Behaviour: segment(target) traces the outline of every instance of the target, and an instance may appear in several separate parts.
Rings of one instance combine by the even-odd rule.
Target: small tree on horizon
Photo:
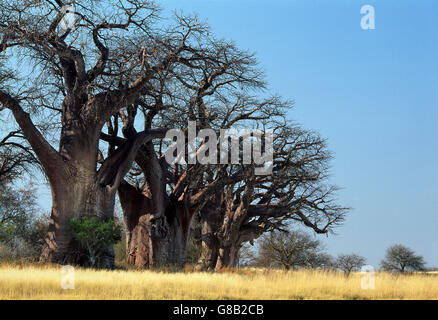
[[[336,258],[335,265],[336,267],[344,272],[346,276],[349,276],[352,271],[357,271],[366,263],[366,259],[363,257],[359,255],[353,253],[351,254],[342,254],[338,255],[337,260]]]
[[[331,264],[331,257],[323,251],[324,248],[320,240],[313,238],[311,234],[301,230],[290,230],[286,232],[282,231],[272,232],[262,237],[259,243],[259,250],[253,260],[256,266],[272,268],[280,267],[286,270],[301,268],[309,268],[313,269],[320,268],[325,268]]]
[[[423,257],[415,254],[413,250],[400,244],[397,244],[392,246],[387,249],[385,257],[381,262],[381,266],[383,270],[391,272],[395,271],[403,273],[409,270],[414,271],[425,270],[425,262]]]

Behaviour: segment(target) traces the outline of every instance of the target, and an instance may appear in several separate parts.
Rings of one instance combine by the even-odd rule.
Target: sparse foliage
[[[383,270],[393,272],[391,271],[401,272],[412,271],[425,270],[425,264],[424,260],[422,256],[418,255],[411,249],[399,244],[397,244],[392,246],[387,249],[385,257],[382,261],[381,266]]]
[[[335,265],[338,269],[342,270],[347,276],[353,271],[357,271],[358,270],[365,264],[366,260],[365,258],[359,255],[353,253],[351,254],[341,254],[336,258]]]
[[[9,186],[2,186],[0,189],[0,242],[7,243],[11,241],[15,238],[23,238],[27,233],[32,222],[36,217],[36,207],[35,190],[31,189],[27,190],[23,189],[14,189]]]
[[[27,189],[18,189],[9,185],[0,187],[0,242],[1,250],[0,259],[33,261],[37,260],[42,248],[44,244],[44,239],[47,233],[49,223],[47,215],[38,215],[36,202],[35,191],[33,188]]]
[[[259,251],[255,259],[256,265],[262,267],[281,267],[287,270],[291,269],[306,268],[321,268],[328,267],[331,260],[329,256],[322,251],[323,247],[321,243],[318,239],[313,239],[311,235],[301,230],[291,230],[287,232],[282,232],[278,231],[269,233],[260,239],[259,244]]]

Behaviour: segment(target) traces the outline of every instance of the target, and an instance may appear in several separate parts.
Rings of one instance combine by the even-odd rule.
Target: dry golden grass
[[[340,273],[316,271],[292,271],[288,272],[256,269],[242,269],[221,273],[176,273],[149,271],[100,271],[84,269],[75,269],[75,290],[62,290],[61,285],[62,274],[59,266],[26,266],[0,265],[0,299],[260,299],[438,299],[438,275],[424,274],[403,275],[398,276],[385,273],[376,273],[374,290],[365,290],[361,288],[362,274],[356,273],[347,278]]]

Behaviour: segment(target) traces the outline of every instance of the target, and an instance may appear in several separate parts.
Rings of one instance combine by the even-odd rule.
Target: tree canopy
[[[417,254],[411,249],[407,247],[400,244],[397,244],[390,247],[386,250],[385,258],[381,262],[381,266],[383,270],[388,271],[404,272],[409,271],[416,271],[425,269],[425,262],[423,257]]]
[[[342,222],[349,209],[337,203],[336,188],[328,180],[331,155],[324,140],[316,133],[303,128],[288,119],[287,114],[294,103],[268,92],[264,75],[253,53],[238,48],[233,42],[215,37],[208,26],[195,15],[175,14],[172,19],[162,19],[160,7],[153,1],[134,0],[79,1],[69,6],[62,0],[31,1],[13,0],[1,3],[0,35],[1,39],[0,103],[2,115],[12,116],[19,129],[9,138],[25,138],[27,142],[14,150],[28,157],[36,157],[49,181],[52,193],[51,225],[41,260],[79,262],[72,253],[79,247],[68,221],[94,216],[103,221],[112,217],[117,193],[123,210],[127,241],[129,262],[141,268],[157,264],[184,264],[192,217],[198,214],[202,227],[202,252],[198,267],[212,269],[234,264],[236,255],[244,243],[251,242],[266,232],[282,228],[287,221],[296,221],[318,233],[327,233]],[[163,140],[168,129],[181,129],[188,149],[198,153],[212,141],[205,135],[196,142],[190,141],[189,121],[195,122],[197,130],[208,129],[219,137],[221,130],[258,129],[265,133],[259,139],[252,134],[251,139],[263,140],[260,146],[266,146],[267,129],[273,132],[273,162],[266,164],[273,169],[270,175],[257,175],[254,161],[249,165],[242,162],[245,155],[239,150],[237,163],[192,163],[186,153],[178,162],[166,163],[164,154],[171,142]],[[114,266],[112,249],[102,252],[108,267]],[[234,156],[230,149],[225,158]],[[244,144],[237,138],[237,146]]]

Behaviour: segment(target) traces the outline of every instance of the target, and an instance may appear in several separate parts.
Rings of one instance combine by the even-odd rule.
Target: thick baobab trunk
[[[69,223],[72,218],[87,217],[93,216],[103,220],[113,218],[116,192],[120,182],[129,169],[140,146],[157,135],[162,136],[161,130],[140,133],[127,140],[103,162],[100,168],[96,170],[98,144],[100,128],[91,134],[82,133],[82,140],[79,135],[73,138],[66,135],[64,145],[62,138],[60,152],[63,157],[62,165],[47,171],[51,187],[53,204],[49,231],[40,261],[50,261],[63,264],[68,263],[84,265],[92,265],[87,254],[73,238]],[[98,257],[100,267],[110,268],[114,267],[114,254],[111,246]]]
[[[215,270],[220,270],[225,267],[230,268],[236,267],[238,264],[238,258],[239,254],[240,246],[234,245],[223,245],[223,246],[219,248],[219,252],[217,261],[215,266]]]
[[[91,123],[87,126],[84,122],[74,117],[73,110],[81,109],[77,104],[80,99],[69,95],[64,102],[63,106],[64,110],[62,119],[63,127],[61,132],[59,152],[57,154],[60,164],[54,168],[46,166],[45,171],[50,183],[52,194],[52,205],[51,220],[45,246],[40,257],[40,261],[49,261],[63,264],[67,263],[85,265],[89,265],[89,259],[88,255],[73,238],[69,223],[72,218],[88,217],[93,216],[104,219],[113,217],[114,208],[115,190],[111,190],[111,185],[102,179],[102,175],[108,168],[108,164],[102,166],[102,171],[96,172],[98,145],[101,126],[96,123]],[[114,261],[114,255],[110,247],[100,258],[102,267],[113,267]]]
[[[202,238],[202,245],[201,254],[195,269],[198,271],[216,271],[220,270],[224,268],[232,268],[238,266],[239,262],[239,252],[241,247],[238,243],[228,244],[224,242],[214,234],[215,233],[211,231],[206,234],[203,233]]]
[[[83,148],[89,152],[86,156],[81,152],[70,152],[69,161],[62,167],[49,173],[51,179],[49,179],[52,192],[52,206],[51,219],[48,236],[40,258],[41,261],[49,261],[64,264],[69,263],[89,266],[88,255],[73,238],[69,223],[72,218],[89,217],[93,216],[103,220],[104,219],[112,218],[114,213],[115,191],[108,185],[99,183],[99,176],[95,169],[97,154],[96,149],[92,150]],[[114,266],[114,256],[112,248],[108,248],[100,258],[101,266],[111,268]]]
[[[217,236],[217,232],[220,227],[221,217],[219,210],[215,210],[210,208],[210,210],[206,206],[201,212],[201,245],[202,245],[200,257],[199,258],[195,270],[200,271],[209,271],[214,270],[216,265],[219,254],[219,250],[220,242]]]
[[[201,253],[195,268],[196,271],[207,271],[214,270],[217,262],[219,251],[219,244],[217,239],[214,235],[202,233],[202,242]]]
[[[203,228],[202,233],[202,245],[201,254],[195,269],[198,271],[217,271],[223,268],[229,268],[236,267],[239,261],[238,261],[240,246],[236,244],[226,244],[219,238],[215,235],[215,231],[208,227],[208,231]]]
[[[201,211],[202,235],[202,252],[196,268],[198,270],[213,270],[217,271],[226,267],[234,267],[238,265],[239,250],[244,242],[253,240],[259,235],[251,230],[245,220],[246,207],[249,202],[249,198],[246,194],[238,200],[230,196],[229,189],[223,195],[217,195],[205,205]],[[251,190],[251,186],[246,186],[245,191]]]
[[[221,270],[223,268],[233,268],[238,266],[238,262],[239,252],[242,244],[241,237],[240,223],[239,222],[236,214],[238,210],[233,215],[227,214],[230,212],[225,213],[225,218],[222,225],[217,233],[218,235],[219,244],[218,257],[215,266],[215,271]]]
[[[167,204],[164,216],[156,216],[153,211],[153,202],[149,196],[141,191],[123,181],[119,188],[119,196],[124,215],[127,242],[126,245],[128,263],[135,266],[140,269],[153,267],[175,265],[180,267],[184,266],[186,261],[191,215],[181,202]]]
[[[127,249],[128,263],[134,265],[138,268],[145,268],[174,265],[182,268],[186,262],[188,234],[183,229],[178,217],[166,216],[166,221],[158,223],[153,214],[147,214],[141,216],[137,224],[131,232],[131,237]],[[169,214],[174,215],[174,213]]]
[[[49,261],[62,264],[78,264],[86,266],[90,265],[86,251],[83,250],[74,239],[68,222],[73,218],[77,218],[87,216],[89,217],[94,216],[100,219],[107,219],[113,217],[114,207],[114,201],[111,196],[108,197],[106,190],[97,184],[95,177],[89,179],[80,178],[78,181],[71,177],[69,180],[65,180],[62,184],[52,186],[52,210],[48,236],[40,258],[41,261]],[[112,248],[108,248],[103,255],[99,257],[102,267],[110,268],[114,267],[114,254]]]
[[[28,141],[41,164],[51,186],[53,204],[52,208],[50,229],[40,260],[62,263],[81,263],[90,258],[79,249],[79,245],[75,243],[69,225],[70,219],[74,217],[93,216],[104,219],[113,216],[115,196],[120,183],[130,168],[140,146],[157,136],[164,137],[165,132],[150,130],[135,134],[122,142],[119,148],[109,155],[98,171],[97,166],[101,130],[105,124],[114,114],[129,106],[142,97],[157,73],[179,60],[178,56],[188,48],[184,45],[166,52],[165,56],[152,67],[143,68],[141,74],[134,80],[129,68],[121,71],[125,78],[119,89],[113,88],[111,74],[106,80],[101,78],[107,70],[110,54],[101,31],[116,29],[126,29],[132,24],[137,24],[130,9],[122,8],[128,19],[127,24],[111,23],[104,20],[79,32],[96,46],[93,52],[99,55],[94,65],[90,65],[85,49],[68,45],[71,28],[60,37],[57,30],[65,13],[54,5],[52,9],[40,17],[52,17],[47,25],[33,24],[27,28],[19,26],[28,18],[18,18],[18,22],[5,21],[7,28],[2,24],[2,51],[13,46],[31,50],[44,60],[49,56],[48,69],[53,69],[55,75],[46,88],[38,88],[46,84],[41,83],[33,89],[39,92],[35,98],[27,96],[25,103],[23,97],[14,97],[1,86],[0,91],[0,111],[6,108],[11,111],[24,136]],[[25,109],[39,104],[51,95],[55,97],[64,96],[60,110],[61,120],[61,129],[59,150],[55,150],[35,125]],[[108,248],[108,262],[104,265],[112,265],[112,253]],[[7,10],[11,16],[23,11],[12,9]],[[136,9],[147,9],[142,4]],[[8,81],[11,76],[7,75],[4,80]],[[144,58],[140,65],[145,67]],[[62,1],[55,1],[62,7]]]

